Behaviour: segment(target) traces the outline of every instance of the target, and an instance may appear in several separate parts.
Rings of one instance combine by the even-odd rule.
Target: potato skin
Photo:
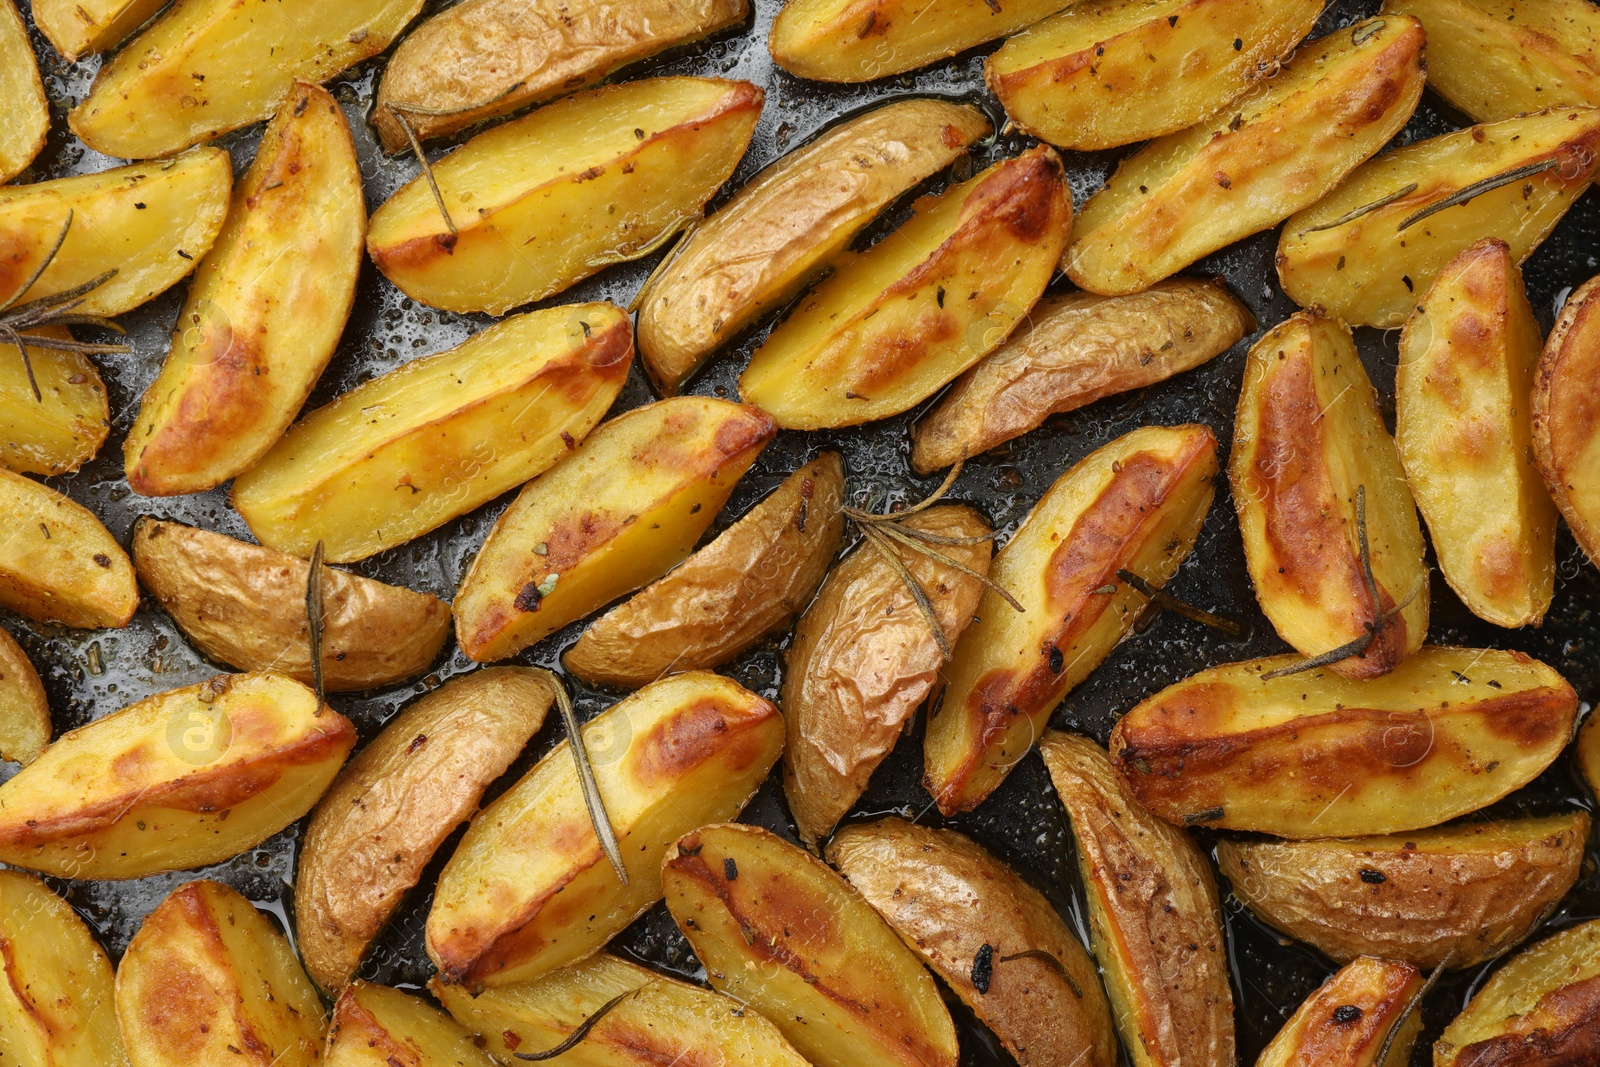
[[[15,519],[0,545],[0,606],[32,619],[80,628],[125,627],[137,608],[139,596],[133,568],[125,552],[92,512],[51,488],[0,467],[0,513]]]
[[[1600,567],[1600,416],[1597,412],[1596,382],[1600,380],[1600,277],[1595,277],[1570,294],[1555,323],[1540,358],[1532,398],[1534,460],[1555,503],[1589,559]]]
[[[1411,1062],[1411,1052],[1422,1023],[1420,1012],[1414,1012],[1401,1023],[1401,1016],[1424,982],[1417,968],[1406,962],[1365,957],[1351,961],[1306,999],[1260,1055],[1256,1067],[1403,1067]],[[1379,1060],[1389,1033],[1398,1023],[1404,1027],[1392,1044],[1387,1059]]]
[[[357,982],[346,988],[334,1006],[321,1067],[495,1067],[496,1061],[478,1047],[471,1036],[455,1020],[419,998],[389,987]]]
[[[0,184],[8,181],[26,169],[44,145],[48,131],[50,115],[36,59],[23,22],[12,0],[0,0],[0,97],[7,103],[7,122],[0,130]]]
[[[0,759],[26,764],[32,762],[46,747],[51,735],[51,720],[46,694],[41,681],[25,652],[8,631],[0,630]]]
[[[672,571],[590,625],[563,658],[568,670],[588,683],[638,688],[672,671],[708,669],[722,665],[770,633],[779,630],[810,602],[838,549],[843,531],[844,474],[839,454],[830,451],[799,470],[719,536]]]
[[[109,407],[105,385],[96,367],[86,355],[28,344],[28,353],[42,398],[35,402],[25,366],[15,346],[0,343],[0,466],[18,473],[55,475],[73,472],[96,455],[109,433]],[[46,326],[29,330],[31,335],[70,338],[67,328]]]
[[[31,7],[35,25],[68,62],[75,62],[87,53],[109,51],[163,7],[166,0],[32,0]]]

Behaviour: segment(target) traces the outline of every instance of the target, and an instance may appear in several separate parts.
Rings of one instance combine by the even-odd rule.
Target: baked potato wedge
[[[1423,28],[1414,18],[1392,17],[1361,22],[1301,46],[1282,72],[1222,112],[1183,131],[1153,140],[1125,162],[1080,211],[1063,264],[1071,280],[1083,289],[1112,296],[1140,291],[1219,249],[1271,227],[1316,202],[1398,133],[1415,109],[1424,85]]]
[[[567,744],[558,745],[524,777],[476,816],[441,874],[426,925],[427,950],[446,984],[497,987],[533,978],[590,955],[661,897],[660,860],[678,836],[697,826],[736,815],[764,779],[782,750],[784,725],[776,707],[733,682],[708,672],[689,672],[649,684],[584,725],[583,738],[630,877],[624,887],[604,855],[584,808],[577,771]]]
[[[9,632],[0,629],[0,759],[25,764],[32,762],[44,750],[50,739],[52,725],[46,693],[37,673],[25,652]]]
[[[660,390],[669,395],[714,351],[765,312],[780,306],[848,245],[853,237],[896,198],[964,155],[970,144],[990,132],[989,121],[975,108],[937,99],[915,98],[891,102],[830,129],[812,143],[778,160],[746,185],[712,217],[694,229],[639,293],[638,342],[643,362]]]
[[[1217,889],[1210,865],[1187,834],[1147,812],[1128,791],[1099,746],[1085,737],[1051,730],[1040,739],[1041,755],[1070,821],[1087,901],[1092,946],[1103,972],[1117,1028],[1135,1067],[1174,1067],[1193,1064],[1222,1067],[1235,1064],[1235,1036],[1227,950]]]
[[[1030,313],[1028,324],[957,380],[935,409],[914,427],[912,467],[925,474],[988,450],[1038,427],[1051,415],[1074,410],[1104,397],[1149,385],[1198,366],[1225,351],[1257,327],[1252,313],[1218,280],[1180,278],[1162,281],[1143,292],[1115,298],[1078,291],[1041,300]]]
[[[1289,219],[1281,232],[1277,256],[1278,276],[1284,292],[1304,307],[1317,307],[1349,324],[1391,328],[1401,326],[1445,265],[1467,247],[1489,236],[1506,242],[1516,263],[1524,262],[1588,186],[1600,162],[1600,109],[1566,108],[1472,127],[1398,148],[1361,166],[1335,191]]]
[[[1001,161],[939,196],[923,199],[910,221],[858,256],[840,264],[835,273],[807,295],[756,351],[739,380],[740,397],[770,413],[783,428],[814,429],[856,425],[903,412],[921,402],[1002,343],[1038,299],[1053,274],[1071,224],[1072,203],[1059,157],[1045,145]]]
[[[1021,1067],[1079,1064],[1083,1067],[1115,1067],[1118,1048],[1109,1009],[1094,963],[1046,898],[973,841],[953,831],[921,827],[894,817],[869,824],[854,824],[840,831],[827,846],[827,858],[996,1036]]]
[[[124,879],[217,863],[252,847],[306,814],[332,780],[357,739],[350,721],[317,702],[314,692],[284,675],[260,672],[218,676],[206,682],[158,694],[66,733],[0,788],[0,861],[69,879]]]
[[[12,0],[0,0],[0,98],[6,101],[6,122],[0,125],[0,183],[7,182],[27,168],[44,145],[49,126],[49,109],[35,55],[24,24]]]
[[[109,51],[138,28],[165,5],[168,0],[31,0],[32,15],[36,26],[68,62],[75,62],[87,53]]]
[[[358,981],[344,990],[334,1006],[321,1067],[495,1067],[496,1063],[455,1020],[421,999],[393,988]]]
[[[238,1064],[242,1067],[318,1067],[326,1024],[322,1004],[283,933],[245,898],[227,886],[205,879],[182,884],[146,917],[119,964],[115,985],[116,1011],[132,1067],[196,1067],[203,1064]]]
[[[355,388],[306,416],[233,486],[232,501],[262,544],[307,558],[322,540],[328,562],[352,562],[409,541],[529,480],[562,458],[601,420],[624,385],[633,355],[629,316],[612,304],[590,303],[538,310],[494,324],[455,348],[412,361]]]
[[[1275,673],[1298,662],[1295,656],[1279,656],[1209,668],[1146,699],[1123,717],[1111,732],[1111,754],[1135,797],[1154,813],[1174,823],[1261,832],[1297,839],[1397,833],[1430,827],[1489,805],[1535,778],[1556,758],[1572,736],[1578,698],[1555,670],[1519,652],[1427,646],[1383,677],[1357,681],[1327,669],[1288,675]]]
[[[132,564],[118,543],[92,512],[50,487],[0,467],[0,515],[7,515],[7,528],[0,540],[0,606],[32,619],[80,628],[126,627],[138,606],[139,594]]]
[[[933,980],[913,953],[855,889],[817,858],[758,826],[725,823],[704,826],[683,836],[667,854],[661,868],[667,906],[706,970],[709,984],[756,1009],[772,1021],[798,1051],[817,1067],[955,1067],[958,1051],[955,1029]]]
[[[1574,751],[1580,772],[1593,794],[1600,798],[1600,716],[1590,715],[1585,719],[1576,739]]]
[[[1600,381],[1600,277],[1595,277],[1571,293],[1559,314],[1539,360],[1532,401],[1534,460],[1555,503],[1590,561],[1600,566],[1600,421],[1596,417],[1596,383]]]
[[[974,623],[965,630],[941,676],[925,735],[925,786],[945,815],[972,809],[989,796],[1035,743],[1062,697],[1100,664],[1133,625],[1147,599],[1117,576],[1124,569],[1158,587],[1170,579],[1192,549],[1214,495],[1216,440],[1208,427],[1193,425],[1140,428],[1094,451],[1056,480],[994,560],[990,576],[1024,605],[1019,613],[991,589],[983,593]]]
[[[633,409],[610,421],[549,472],[529,483],[496,522],[462,582],[453,606],[458,644],[469,657],[483,662],[505,658],[616,598],[658,578],[687,557],[740,478],[775,432],[771,419],[752,408],[711,398],[679,396]]]
[[[708,669],[722,665],[767,635],[783,627],[811,602],[839,547],[843,532],[844,475],[839,453],[827,452],[797,471],[723,533],[675,569],[589,625],[562,659],[568,671],[589,683],[638,688],[672,671]]]
[[[1394,441],[1389,435],[1348,326],[1315,312],[1300,312],[1267,333],[1250,349],[1235,421],[1229,478],[1243,538],[1247,567],[1261,608],[1282,638],[1305,656],[1324,659],[1348,652],[1330,665],[1335,671],[1358,679],[1385,674],[1423,645],[1429,622],[1429,573],[1416,506]]]
[[[51,349],[31,342],[26,349],[41,399],[35,400],[23,354],[13,345],[0,343],[0,466],[21,473],[53,475],[73,472],[97,454],[109,432],[109,406],[105,386],[93,362],[85,354]],[[30,330],[30,335],[69,338],[66,327],[48,326]]]
[[[1424,983],[1416,967],[1404,962],[1364,957],[1348,963],[1305,1000],[1256,1060],[1257,1067],[1404,1067],[1412,1061],[1411,1053],[1422,1024],[1421,1013],[1406,1011]],[[1391,1043],[1389,1035],[1398,1025],[1401,1029]],[[1380,1060],[1387,1044],[1388,1056]]]
[[[1158,0],[1140,4],[1119,0],[1080,2],[1011,38],[985,61],[985,79],[1018,129],[1062,148],[1098,151],[1171,134],[1205,120],[1273,74],[1314,26],[1323,8],[1322,0]]]
[[[496,314],[555,294],[607,266],[645,256],[694,219],[735,169],[753,134],[765,96],[750,82],[694,77],[662,77],[611,85],[578,93],[479,135],[431,167],[449,218],[444,217],[424,175],[397,190],[371,217],[367,246],[374,263],[403,292],[422,303],[454,311]]]

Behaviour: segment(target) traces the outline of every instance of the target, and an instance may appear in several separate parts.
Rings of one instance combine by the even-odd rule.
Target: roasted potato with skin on
[[[25,652],[8,631],[0,630],[0,759],[25,764],[32,762],[45,748],[51,736],[51,717],[46,694],[41,681]]]
[[[454,1020],[420,998],[389,987],[357,982],[345,990],[335,1003],[321,1067],[495,1067],[496,1061],[478,1047],[473,1037]]]
[[[7,120],[0,128],[0,183],[8,181],[27,168],[43,147],[49,128],[49,109],[35,56],[24,24],[12,0],[0,0],[0,98],[7,102]]]
[[[113,48],[165,5],[168,0],[32,0],[31,11],[36,26],[68,62],[75,62],[87,53],[106,51]]]
[[[1421,1013],[1407,1010],[1424,983],[1420,972],[1409,963],[1366,957],[1350,962],[1308,997],[1263,1051],[1255,1067],[1403,1067],[1411,1062],[1411,1053],[1422,1024]],[[1402,1028],[1390,1044],[1388,1035],[1397,1025]],[[1388,1057],[1379,1059],[1388,1045]]]
[[[0,606],[29,618],[79,628],[126,627],[138,606],[139,594],[132,564],[118,543],[92,512],[50,487],[0,468],[0,515],[7,515],[8,525],[0,541]]]
[[[109,431],[109,407],[105,385],[92,361],[83,354],[44,347],[35,342],[27,345],[33,375],[41,394],[36,401],[21,352],[13,345],[0,343],[0,466],[19,473],[55,475],[73,472],[97,454]],[[66,338],[71,336],[65,327],[47,326],[29,330],[30,335]]]
[[[1596,396],[1600,375],[1600,276],[1572,291],[1559,314],[1539,360],[1532,401],[1534,459],[1550,493],[1582,549],[1594,564],[1600,565],[1600,418],[1597,414]]]

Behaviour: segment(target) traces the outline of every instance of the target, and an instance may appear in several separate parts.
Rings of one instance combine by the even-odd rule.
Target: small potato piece
[[[1071,225],[1072,204],[1059,157],[1045,145],[1003,161],[937,197],[925,199],[907,224],[846,263],[814,290],[756,351],[738,383],[742,399],[769,412],[783,428],[816,429],[855,425],[898,414],[918,404],[1002,343],[1038,299],[1054,272]]]
[[[762,90],[749,82],[697,77],[663,77],[612,85],[579,93],[480,134],[431,168],[451,220],[447,224],[423,175],[399,189],[371,216],[367,249],[378,268],[409,297],[435,307],[500,315],[512,308],[549,297],[608,266],[645,256],[698,216],[737,165],[751,139],[765,99]]]
[[[132,1067],[197,1067],[216,1063],[245,1067],[318,1067],[326,1024],[320,1000],[283,934],[243,896],[223,884],[199,879],[182,885],[146,917],[119,964],[115,987],[116,1011]]]
[[[708,669],[724,664],[765,636],[783,627],[812,600],[842,539],[844,477],[839,453],[829,452],[799,470],[719,536],[672,571],[590,625],[563,659],[567,670],[589,683],[638,688],[672,671]]]
[[[75,62],[87,53],[111,50],[165,5],[168,0],[31,0],[32,15],[37,27],[68,62]]]
[[[1154,140],[1121,164],[1106,185],[1083,206],[1063,262],[1071,280],[1085,290],[1111,295],[1137,292],[1225,246],[1273,226],[1331,191],[1356,167],[1380,150],[1407,122],[1420,98],[1424,80],[1424,31],[1414,18],[1395,17],[1362,22],[1301,46],[1281,73],[1223,112],[1189,129]]]
[[[45,748],[50,738],[51,720],[47,697],[41,681],[24,650],[8,632],[0,629],[0,759],[26,764],[32,762]]]
[[[1231,1067],[1235,1062],[1235,1038],[1227,953],[1217,888],[1209,864],[1187,834],[1151,815],[1131,796],[1099,746],[1084,737],[1048,730],[1040,741],[1041,755],[1070,820],[1089,908],[1090,933],[1122,1041],[1136,1067]]]
[[[1172,428],[1147,426],[1117,439],[1078,462],[1051,486],[994,561],[990,576],[1024,605],[1019,613],[992,590],[984,591],[974,623],[966,630],[944,670],[925,734],[925,786],[946,815],[973,809],[989,796],[1033,745],[1062,698],[1100,664],[1133,625],[1147,599],[1117,578],[1123,568],[1159,587],[1169,580],[1192,549],[1214,495],[1216,440],[1208,427],[1194,424]]]
[[[975,108],[935,99],[915,98],[890,103],[833,128],[812,143],[780,159],[746,185],[724,207],[690,234],[639,294],[638,342],[645,365],[663,393],[675,394],[684,380],[716,349],[765,312],[781,305],[849,244],[850,240],[893,200],[962,156],[971,143],[991,131],[987,119]]]
[[[815,857],[760,827],[726,823],[706,826],[685,835],[667,854],[662,867],[667,907],[705,968],[710,985],[748,1004],[771,1020],[807,1060],[820,1067],[956,1067],[958,1052],[955,1030],[934,981],[912,952],[855,889]]]
[[[312,690],[281,674],[222,675],[200,684],[161,693],[66,733],[0,788],[0,861],[70,879],[124,879],[221,862],[259,843],[305,814],[327,788],[357,739],[350,721],[318,703]]]
[[[1094,964],[1047,899],[973,841],[952,831],[920,827],[894,817],[873,823],[848,826],[827,847],[827,858],[996,1035],[1021,1067],[1079,1064],[1089,1067],[1114,1067],[1117,1047],[1109,1009]]]
[[[354,562],[413,539],[529,480],[566,455],[602,418],[624,385],[632,357],[631,329],[626,313],[611,304],[591,303],[538,310],[497,323],[453,349],[409,362],[353,389],[302,419],[256,466],[235,481],[231,500],[262,544],[308,558],[320,539],[329,562]]]
[[[1305,1000],[1256,1061],[1256,1067],[1403,1067],[1411,1062],[1411,1053],[1422,1024],[1421,1012],[1405,1013],[1409,1004],[1423,985],[1421,974],[1412,964],[1383,959],[1359,958],[1345,966]],[[1380,1061],[1389,1033],[1397,1024],[1403,1028],[1390,1045],[1388,1057]]]
[[[1585,720],[1578,734],[1575,746],[1575,754],[1581,774],[1587,782],[1592,793],[1600,798],[1600,716],[1590,715]]]
[[[8,181],[26,169],[44,145],[49,126],[49,109],[35,56],[24,24],[12,0],[0,0],[0,98],[6,102],[6,121],[0,125],[0,183]]]
[[[93,362],[86,355],[28,344],[28,356],[42,397],[36,402],[21,353],[15,346],[0,343],[0,466],[21,473],[53,475],[73,472],[97,454],[109,431],[109,408],[105,386]],[[30,335],[66,338],[71,336],[65,327],[32,328]]]
[[[1394,833],[1431,827],[1489,805],[1535,778],[1557,757],[1572,735],[1578,696],[1558,673],[1523,653],[1428,646],[1379,679],[1353,680],[1326,669],[1267,679],[1266,674],[1298,662],[1295,656],[1279,656],[1210,668],[1147,699],[1119,720],[1111,735],[1111,755],[1139,801],[1169,822],[1266,833],[1297,839]]]
[[[1254,317],[1220,280],[1179,279],[1165,280],[1140,293],[1114,298],[1079,292],[1044,299],[1030,312],[1028,324],[959,379],[933,412],[914,427],[912,464],[920,473],[928,473],[986,451],[1040,426],[1050,415],[1075,410],[1103,397],[1153,384],[1200,365],[1226,350],[1257,327]]]
[[[496,1061],[478,1047],[472,1036],[455,1021],[421,999],[392,988],[357,981],[343,992],[334,1008],[321,1067],[495,1067]]]
[[[1578,542],[1593,563],[1600,567],[1600,276],[1574,290],[1563,307],[1540,356],[1532,399],[1534,459],[1551,495]]]
[[[6,527],[0,534],[0,606],[32,619],[80,628],[126,627],[138,605],[139,593],[131,562],[108,530],[92,512],[57,491],[28,478],[0,468],[0,514],[7,517]]]

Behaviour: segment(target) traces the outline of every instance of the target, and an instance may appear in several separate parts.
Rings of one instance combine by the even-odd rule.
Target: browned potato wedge
[[[0,759],[26,764],[32,762],[45,748],[51,735],[51,719],[46,694],[41,681],[25,652],[8,631],[0,630]]]
[[[1273,75],[1313,27],[1323,8],[1322,0],[1093,0],[1076,4],[1011,38],[985,62],[985,79],[1019,129],[1060,147],[1079,150],[1107,149],[1170,134],[1207,119],[1260,81]]]
[[[1157,818],[1140,806],[1114,771],[1104,750],[1087,738],[1048,730],[1040,741],[1041,754],[1070,820],[1087,899],[1093,949],[1103,971],[1118,1031],[1135,1067],[1229,1067],[1236,1062],[1233,1007],[1219,898],[1210,866],[1187,834]]]
[[[1280,656],[1210,668],[1145,700],[1117,722],[1111,737],[1112,758],[1142,804],[1173,823],[1263,832],[1296,839],[1393,833],[1430,827],[1489,805],[1535,778],[1557,757],[1572,735],[1578,698],[1569,684],[1551,668],[1520,653],[1429,646],[1380,679],[1353,680],[1329,670],[1266,677],[1298,661],[1295,656]]]
[[[319,1063],[326,1023],[321,1002],[283,934],[243,896],[225,885],[200,879],[181,886],[148,915],[127,948],[116,975],[116,1012],[133,1067],[196,1067],[213,1064],[247,1064],[253,1067],[316,1067]]]
[[[1576,740],[1575,753],[1580,771],[1593,793],[1600,798],[1600,716],[1590,715],[1585,720]]]
[[[0,343],[0,466],[21,473],[56,475],[74,471],[97,454],[109,431],[109,407],[104,383],[92,361],[84,354],[40,347],[32,342],[27,347],[34,378],[40,390],[40,399],[35,401],[26,365],[17,347]],[[71,337],[64,327],[47,326],[28,331],[34,336]]]
[[[970,839],[951,831],[921,827],[890,817],[875,823],[850,825],[833,838],[827,849],[827,858],[996,1035],[1021,1067],[1080,1064],[1084,1067],[1114,1067],[1117,1047],[1108,1005],[1093,962],[1046,898]]]
[[[566,742],[556,747],[514,786],[476,816],[441,874],[427,923],[427,950],[447,984],[497,987],[533,978],[590,955],[661,897],[660,860],[678,836],[699,825],[735,816],[763,780],[781,752],[784,725],[776,707],[731,681],[707,672],[690,672],[648,685],[583,726],[583,736],[630,878],[624,887],[605,857],[585,811],[578,774]]]
[[[392,988],[358,982],[346,989],[335,1004],[321,1067],[495,1067],[496,1061],[478,1047],[473,1037],[454,1020],[421,999]]]
[[[474,814],[485,790],[507,770],[542,724],[555,695],[546,673],[522,667],[490,668],[454,678],[409,706],[354,758],[317,807],[300,850],[294,900],[299,947],[311,975],[324,990],[334,993],[349,983],[366,950],[448,835]]]
[[[420,176],[393,194],[371,217],[367,251],[385,275],[410,297],[438,308],[494,314],[553,295],[605,267],[645,256],[695,218],[734,170],[750,141],[764,101],[762,90],[749,82],[695,77],[663,77],[612,85],[579,93],[479,135],[431,168],[450,219],[443,217],[426,178]]]
[[[67,61],[74,62],[88,53],[112,49],[165,5],[168,0],[32,0],[31,7],[35,24]]]
[[[900,413],[918,404],[1002,343],[1035,303],[1053,274],[1071,225],[1071,201],[1060,160],[1049,147],[1040,146],[1003,161],[937,197],[925,199],[908,223],[841,267],[803,300],[789,317],[769,334],[739,379],[741,398],[769,412],[784,428],[813,429],[854,425]]]
[[[564,657],[565,668],[588,683],[637,688],[673,671],[707,669],[722,665],[764,637],[782,628],[812,600],[839,546],[843,531],[844,476],[839,453],[829,452],[799,470],[718,537],[659,580],[591,624]]]
[[[348,392],[302,419],[254,468],[234,481],[232,501],[261,543],[308,558],[320,539],[330,562],[352,562],[409,541],[529,480],[566,455],[602,418],[624,385],[633,354],[628,315],[611,304],[593,303],[544,309],[500,321],[453,349],[407,363]]]
[[[933,980],[909,948],[854,889],[817,858],[760,827],[725,822],[688,833],[665,855],[663,877],[667,906],[703,965],[712,986],[754,1007],[774,1023],[805,1058],[820,1067],[955,1067],[958,1051],[955,1030]]]
[[[1149,385],[1195,367],[1223,352],[1257,327],[1253,315],[1220,280],[1182,279],[1161,281],[1144,292],[1118,298],[1075,292],[1042,300],[1029,315],[1029,323],[959,379],[934,410],[914,429],[912,465],[923,474],[996,447],[1041,425],[1050,415],[1074,410],[1106,396]]]
[[[896,570],[873,545],[862,544],[832,571],[798,625],[787,652],[781,701],[789,730],[783,775],[786,797],[802,841],[812,845],[827,835],[865,791],[872,773],[898,742],[906,723],[935,684],[944,659],[932,629]],[[912,550],[899,550],[900,561],[925,591],[947,641],[955,644],[973,617],[983,590],[978,579]],[[939,506],[905,518],[901,525],[940,537],[983,540],[963,545],[940,545],[938,551],[970,570],[985,575],[990,565],[989,524],[977,512],[962,506]]]
[[[636,408],[612,420],[551,471],[528,484],[497,521],[464,578],[454,603],[457,640],[466,655],[481,662],[505,658],[629,591],[656,580],[689,555],[739,479],[776,431],[770,419],[752,408],[705,397],[677,397]]]
[[[138,605],[139,594],[133,568],[126,554],[94,514],[66,496],[31,479],[0,469],[0,514],[8,517],[7,537],[0,538],[0,606],[33,619],[81,628],[126,627]]]
[[[1399,327],[1446,264],[1467,247],[1488,236],[1505,240],[1519,265],[1535,250],[1588,185],[1600,162],[1600,109],[1570,108],[1465,129],[1396,149],[1358,168],[1338,189],[1288,220],[1281,233],[1277,257],[1279,279],[1285,293],[1303,306],[1320,308],[1351,325]],[[1469,186],[1478,191],[1484,182],[1504,182],[1461,201]],[[1528,167],[1550,167],[1529,175]]]
[[[1575,884],[1583,859],[1591,820],[1584,813],[1550,817],[1514,819],[1363,838],[1307,841],[1220,840],[1217,847],[1218,866],[1238,897],[1264,921],[1343,964],[1365,955],[1408,961],[1429,970],[1444,964],[1460,969],[1490,959],[1528,934]]]
[[[890,103],[833,128],[809,145],[783,157],[742,188],[723,208],[689,234],[639,294],[638,342],[645,366],[664,393],[671,394],[716,349],[765,312],[781,305],[849,244],[850,240],[894,199],[959,158],[971,143],[991,131],[987,119],[975,108],[935,99],[908,99]]]
[[[1572,293],[1558,316],[1539,361],[1532,402],[1534,459],[1554,500],[1589,559],[1600,566],[1600,415],[1596,408],[1597,387],[1600,383],[1600,277],[1595,277]]]
[[[1056,480],[993,562],[991,577],[1024,605],[1019,613],[992,590],[984,591],[974,623],[964,632],[943,672],[925,735],[925,786],[946,815],[972,809],[988,797],[1032,746],[1063,696],[1101,663],[1132,626],[1146,602],[1144,596],[1117,578],[1124,568],[1158,587],[1171,578],[1191,550],[1214,496],[1216,438],[1205,425],[1140,428],[1093,452]]]
[[[1219,114],[1184,131],[1154,140],[1121,164],[1108,182],[1081,210],[1063,264],[1073,282],[1086,290],[1111,295],[1137,292],[1225,246],[1272,226],[1314,203],[1381,148],[1407,123],[1421,95],[1424,77],[1422,25],[1412,18],[1393,17],[1362,22],[1302,46],[1279,75]]]
[[[304,815],[327,788],[357,739],[351,722],[318,702],[312,690],[281,674],[222,675],[203,683],[158,694],[65,734],[0,788],[0,861],[65,878],[124,879],[221,862],[259,843]]]
[[[1409,1004],[1423,986],[1422,975],[1409,963],[1363,957],[1348,964],[1309,996],[1263,1051],[1255,1067],[1403,1067],[1411,1062],[1411,1052],[1422,1025],[1421,1012],[1407,1012]],[[1391,1043],[1388,1035],[1397,1025],[1402,1028]],[[1388,1057],[1380,1059],[1387,1045]]]
[[[35,56],[24,24],[12,0],[0,0],[0,99],[6,103],[6,121],[0,124],[0,183],[8,181],[26,169],[44,145],[49,126],[49,109]]]

